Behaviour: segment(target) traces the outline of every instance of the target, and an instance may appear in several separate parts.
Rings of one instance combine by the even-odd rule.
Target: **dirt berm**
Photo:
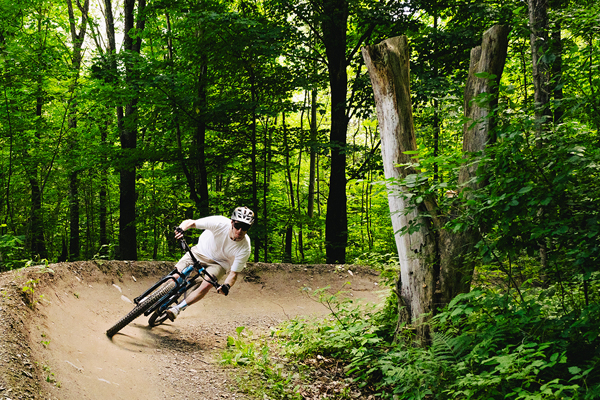
[[[309,297],[303,287],[314,289],[330,286],[332,291],[348,290],[347,295],[373,302],[380,301],[379,275],[366,267],[353,266],[268,264],[249,264],[228,297],[211,292],[204,300],[181,313],[177,320],[149,329],[146,316],[139,317],[111,339],[105,335],[105,331],[133,308],[131,301],[162,276],[172,270],[173,262],[88,261],[82,262],[51,264],[47,268],[33,267],[0,274],[0,399],[48,399],[71,400],[98,399],[251,399],[238,389],[230,370],[219,365],[219,356],[228,336],[235,336],[236,328],[242,326],[258,336],[285,320],[300,315],[325,315],[329,310]]]

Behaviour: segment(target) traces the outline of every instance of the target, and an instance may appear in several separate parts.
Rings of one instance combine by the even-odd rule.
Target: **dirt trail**
[[[374,302],[379,301],[378,276],[364,267],[311,266],[262,264],[249,265],[228,297],[212,292],[199,303],[185,310],[175,322],[148,329],[146,317],[139,317],[110,340],[104,332],[133,308],[132,300],[163,275],[172,269],[172,263],[99,261],[49,265],[54,272],[39,273],[38,267],[0,274],[0,399],[50,399],[71,400],[96,399],[250,399],[237,391],[235,381],[218,362],[219,350],[225,347],[227,335],[235,335],[236,327],[243,326],[258,335],[282,321],[298,315],[323,315],[328,312],[322,305],[312,300],[300,290],[304,285],[314,289],[329,285],[338,291],[347,282],[351,281],[349,295]],[[23,287],[31,287],[34,293],[23,293]],[[33,309],[25,304],[35,302]]]

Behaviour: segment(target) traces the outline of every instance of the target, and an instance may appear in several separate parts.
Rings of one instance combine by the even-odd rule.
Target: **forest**
[[[382,311],[357,310],[322,293],[320,299],[335,307],[338,318],[313,328],[307,321],[294,321],[284,332],[290,358],[329,354],[347,364],[347,374],[367,392],[382,398],[533,399],[600,397],[600,304],[598,262],[600,251],[600,3],[590,0],[471,1],[467,0],[234,0],[160,1],[0,0],[0,270],[6,271],[32,264],[95,259],[172,260],[180,256],[171,232],[182,220],[216,214],[227,215],[240,204],[255,210],[258,220],[250,232],[254,262],[361,264],[379,268],[391,292]],[[400,174],[392,178],[384,172],[386,141],[367,50],[398,36],[406,40],[406,108],[414,147],[401,149],[405,161],[393,165]],[[473,72],[473,52],[497,26],[504,32],[501,67],[495,72]],[[399,242],[416,234],[433,250],[399,260]],[[422,282],[402,276],[402,264],[410,259],[425,274]],[[469,148],[467,137],[476,130],[486,133],[480,149]],[[403,198],[404,209],[391,210],[394,197]],[[488,89],[474,94],[469,91],[478,80]]]

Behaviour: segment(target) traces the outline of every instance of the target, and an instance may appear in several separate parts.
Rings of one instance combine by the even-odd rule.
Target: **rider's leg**
[[[167,317],[172,321],[176,319],[179,313],[189,306],[197,302],[203,298],[210,290],[212,286],[209,282],[203,281],[196,289],[181,302],[179,304],[169,308],[166,312]]]
[[[177,305],[167,310],[167,316],[173,322],[181,310],[182,311],[188,306],[194,304],[202,299],[210,290],[213,287],[212,284],[206,281],[202,281],[200,285],[181,302]],[[226,272],[223,267],[213,262],[214,264],[207,266],[206,271],[216,278],[217,281],[223,277]],[[178,267],[183,264],[183,257],[177,265],[178,271],[183,271]],[[209,262],[213,260],[205,260]],[[200,259],[204,257],[199,257]]]
[[[194,304],[204,298],[205,296],[211,289],[213,287],[209,282],[203,281],[200,286],[187,296],[185,300],[188,306]]]

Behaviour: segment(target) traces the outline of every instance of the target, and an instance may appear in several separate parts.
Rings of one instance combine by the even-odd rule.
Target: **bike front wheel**
[[[147,297],[131,311],[114,325],[106,331],[106,335],[110,338],[135,319],[142,314],[165,295],[175,288],[176,284],[172,279]]]

